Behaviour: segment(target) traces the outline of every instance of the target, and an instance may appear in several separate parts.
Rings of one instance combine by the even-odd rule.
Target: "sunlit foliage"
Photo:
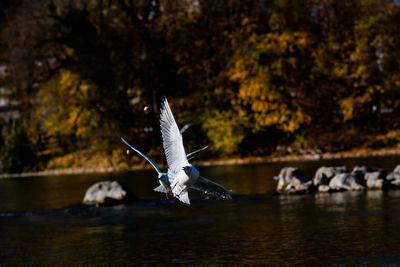
[[[304,72],[302,59],[305,55],[310,45],[310,41],[305,33],[285,33],[280,34],[270,33],[260,36],[252,35],[249,46],[254,47],[244,57],[240,55],[234,59],[234,65],[230,79],[239,84],[238,98],[243,104],[250,106],[256,129],[268,126],[274,126],[288,132],[294,132],[303,124],[309,122],[310,118],[302,109],[301,103],[302,95],[302,80],[305,76],[299,75]]]
[[[219,152],[224,155],[228,155],[238,151],[238,146],[242,141],[245,137],[246,131],[246,127],[248,123],[247,117],[245,112],[241,109],[235,110],[225,110],[211,109],[213,110],[208,110],[203,114],[204,120],[202,126],[212,144],[211,149]]]
[[[42,122],[48,136],[58,136],[62,137],[75,136],[79,138],[87,138],[94,135],[94,131],[98,129],[100,124],[98,113],[96,109],[91,109],[90,98],[92,91],[96,90],[95,86],[80,79],[78,75],[74,74],[69,71],[61,71],[59,75],[55,79],[50,81],[38,92],[35,104],[41,113],[38,115]]]

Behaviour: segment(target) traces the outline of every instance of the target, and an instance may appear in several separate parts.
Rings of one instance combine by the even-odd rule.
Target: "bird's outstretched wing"
[[[190,188],[203,192],[207,194],[212,195],[219,198],[231,199],[231,190],[227,190],[221,185],[208,179],[201,176],[200,175],[198,179],[197,180]]]
[[[162,104],[160,124],[163,141],[163,145],[165,153],[168,166],[172,171],[176,171],[181,169],[183,167],[189,165],[183,144],[183,139],[175,120],[166,98],[165,97]]]
[[[194,159],[194,157],[198,156],[196,155],[208,148],[208,146],[206,146],[202,148],[192,152],[188,154],[187,155],[187,159],[190,160]]]
[[[120,137],[123,142],[133,150],[136,152],[144,158],[152,165],[159,175],[163,174],[162,173],[156,164],[148,157],[143,153],[131,145],[124,139],[121,137]]]

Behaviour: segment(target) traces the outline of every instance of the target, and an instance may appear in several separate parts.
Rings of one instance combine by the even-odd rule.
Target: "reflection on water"
[[[93,266],[116,265],[285,265],[377,265],[381,264],[394,265],[400,261],[400,215],[400,191],[345,192],[330,194],[275,196],[271,193],[277,183],[271,178],[278,173],[282,167],[290,165],[300,167],[308,177],[321,165],[355,165],[363,162],[324,162],[298,162],[291,164],[267,164],[235,166],[220,166],[201,169],[202,174],[222,184],[234,192],[233,201],[204,200],[200,194],[193,193],[192,205],[188,206],[176,201],[167,201],[163,195],[151,191],[157,184],[156,175],[151,170],[129,173],[31,178],[0,180],[0,258],[3,265],[88,265]],[[88,185],[101,180],[119,178],[142,199],[131,205],[101,208],[84,208],[78,205]],[[374,161],[374,166],[392,169],[399,158]]]

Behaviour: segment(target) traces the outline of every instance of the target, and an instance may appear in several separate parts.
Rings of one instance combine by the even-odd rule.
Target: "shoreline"
[[[276,156],[254,156],[239,158],[221,159],[203,160],[205,161],[200,160],[196,162],[196,166],[210,166],[233,165],[265,163],[300,161],[327,160],[332,159],[354,158],[373,157],[379,157],[400,155],[400,147],[393,148],[388,148],[376,150],[368,149],[362,149],[347,151],[332,153],[311,154]],[[67,175],[106,173],[152,169],[151,165],[145,164],[143,165],[136,165],[129,167],[114,167],[92,168],[75,168],[53,169],[35,172],[11,173],[4,173],[0,174],[0,179],[15,178],[48,176]],[[165,164],[159,164],[159,168],[166,168]]]

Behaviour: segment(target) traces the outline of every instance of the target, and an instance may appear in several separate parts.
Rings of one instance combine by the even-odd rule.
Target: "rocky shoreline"
[[[194,164],[197,166],[206,166],[229,165],[241,164],[262,163],[284,162],[299,161],[314,160],[335,159],[346,158],[379,157],[400,155],[400,147],[395,147],[395,148],[375,150],[370,150],[366,149],[332,153],[312,153],[297,155],[271,156],[221,159],[216,159],[204,161],[199,160]],[[147,164],[143,165],[138,165],[127,167],[113,166],[98,168],[69,168],[45,170],[36,172],[12,173],[4,173],[0,174],[0,179],[10,178],[27,177],[46,176],[71,175],[97,173],[107,173],[148,169],[153,168]],[[158,164],[162,168],[166,167],[162,164]]]
[[[279,175],[273,178],[278,181],[276,189],[278,193],[297,194],[301,194],[319,192],[319,193],[347,191],[377,190],[396,189],[400,189],[400,165],[397,165],[392,172],[389,173],[385,170],[381,168],[373,168],[365,166],[355,166],[351,172],[344,166],[335,166],[331,167],[321,166],[316,172],[313,178],[310,179],[304,176],[300,169],[291,167],[286,167],[281,170]]]

